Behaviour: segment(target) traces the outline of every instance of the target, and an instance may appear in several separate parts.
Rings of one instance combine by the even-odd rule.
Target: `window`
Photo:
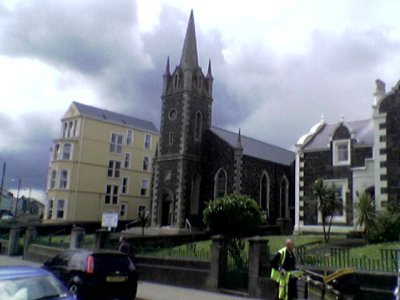
[[[267,212],[266,213],[268,217],[269,209],[269,204],[270,186],[270,182],[268,174],[265,170],[261,177],[260,186],[260,196],[259,205],[261,210],[265,212]]]
[[[127,216],[128,206],[129,205],[125,202],[123,202],[122,204],[121,202],[120,209],[120,217],[124,218],[125,217]]]
[[[49,185],[50,189],[54,189],[56,186],[56,177],[57,173],[56,170],[51,170],[50,180],[50,184]]]
[[[74,122],[73,127],[73,135],[74,137],[78,136],[77,131],[78,124],[78,120],[77,120],[72,121]]]
[[[349,165],[350,163],[350,141],[348,140],[337,140],[333,142],[333,164],[334,166],[343,165]]]
[[[170,110],[169,115],[169,119],[171,120],[175,120],[177,117],[177,110],[174,108]]]
[[[68,170],[61,170],[60,173],[59,188],[62,189],[67,189],[68,187]]]
[[[145,134],[144,141],[144,148],[146,149],[150,149],[151,147],[152,138],[151,134]]]
[[[138,209],[137,217],[140,218],[141,215],[146,213],[146,206],[142,205],[140,205],[139,204]]]
[[[148,171],[150,167],[150,158],[148,156],[144,156],[143,161],[143,171]]]
[[[324,183],[329,186],[333,186],[334,185],[336,189],[336,193],[337,201],[341,202],[342,208],[343,209],[338,210],[333,213],[333,221],[342,223],[346,222],[346,208],[345,210],[347,198],[346,200],[346,195],[348,188],[348,186],[347,179],[335,179],[333,180],[325,180]],[[319,213],[318,219],[322,222],[322,218],[320,212]]]
[[[71,151],[72,145],[68,143],[63,145],[62,159],[65,160],[70,160],[71,158]]]
[[[118,185],[107,185],[106,187],[105,204],[111,205],[109,204],[116,205],[118,202],[118,189],[119,189]]]
[[[110,152],[118,153],[122,153],[123,135],[121,134],[113,133],[111,134],[110,147]]]
[[[67,137],[71,137],[72,136],[73,122],[74,121],[69,121],[68,124]]]
[[[67,137],[68,123],[69,122],[64,122],[63,125],[63,138],[66,138]]]
[[[221,169],[218,170],[214,178],[214,199],[225,196],[226,194],[227,180],[227,176],[225,170],[221,168]]]
[[[55,144],[53,148],[53,160],[58,160],[60,157],[60,144]]]
[[[148,192],[149,184],[149,180],[147,179],[143,179],[141,180],[141,184],[140,195],[142,196],[146,196]]]
[[[131,166],[131,153],[125,153],[124,164],[124,168],[130,168]]]
[[[110,160],[108,166],[108,171],[107,173],[108,177],[113,178],[118,178],[120,177],[120,173],[121,163],[120,161]]]
[[[64,217],[65,204],[65,200],[61,199],[57,200],[57,211],[56,218],[59,219],[63,219]]]
[[[48,208],[47,215],[47,219],[52,219],[53,211],[53,204],[54,200],[53,199],[49,199],[48,202]]]
[[[133,130],[131,129],[127,129],[126,141],[126,145],[132,145],[133,141]]]
[[[202,130],[202,125],[203,121],[202,114],[199,112],[197,112],[195,118],[194,136],[194,138],[196,141],[200,141],[201,140]]]
[[[174,141],[174,137],[173,132],[170,132],[169,135],[169,144],[172,145]]]
[[[127,194],[128,192],[128,186],[129,178],[127,177],[123,177],[122,182],[122,194]]]

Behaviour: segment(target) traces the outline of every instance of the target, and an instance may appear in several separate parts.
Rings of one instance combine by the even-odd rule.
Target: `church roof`
[[[128,127],[145,131],[158,134],[158,130],[152,122],[139,119],[129,116],[114,112],[87,105],[74,101],[73,104],[78,109],[82,116],[91,118],[112,123],[126,127]]]
[[[181,58],[180,65],[183,69],[188,68],[194,68],[198,67],[198,62],[197,45],[196,38],[194,20],[193,11],[192,9],[190,16],[185,37],[182,52]]]
[[[255,139],[240,135],[240,141],[243,148],[243,155],[249,156],[268,161],[279,163],[285,165],[290,165],[295,159],[295,153],[291,151],[263,142]],[[214,127],[211,127],[211,131],[223,140],[233,147],[236,147],[238,142],[238,133],[235,133],[225,130]]]
[[[372,118],[367,120],[362,120],[347,122],[343,122],[343,125],[348,128],[352,138],[355,142],[355,145],[362,146],[372,146],[374,142],[373,126],[373,122]],[[333,136],[334,132],[339,125],[340,124],[325,124],[319,131],[314,133],[314,136],[310,140],[302,149],[312,151],[329,149],[332,136]]]

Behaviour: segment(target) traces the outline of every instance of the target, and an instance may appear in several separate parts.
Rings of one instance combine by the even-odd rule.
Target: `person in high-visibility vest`
[[[297,297],[297,280],[295,276],[291,276],[290,272],[295,270],[296,263],[296,259],[294,251],[294,242],[288,238],[285,243],[285,247],[279,250],[270,262],[271,266],[271,278],[278,283],[278,300],[285,300],[296,299]]]

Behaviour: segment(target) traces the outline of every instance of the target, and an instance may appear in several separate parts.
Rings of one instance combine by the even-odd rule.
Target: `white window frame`
[[[63,189],[64,190],[69,188],[69,170],[67,169],[61,169],[59,173],[59,189]],[[66,177],[63,176],[64,171],[66,173]],[[65,181],[65,185],[64,183]]]
[[[346,197],[348,190],[348,180],[346,179],[331,179],[330,180],[326,180],[322,181],[328,186],[330,186],[335,185],[336,187],[341,189],[341,196],[343,207],[342,214],[338,216],[333,216],[332,221],[335,223],[346,223],[347,218],[346,211],[347,198]],[[318,212],[318,222],[322,224],[322,216],[319,210]]]
[[[73,127],[73,137],[77,137],[78,136],[77,132],[78,134],[78,120],[75,119],[73,122],[74,122]]]
[[[62,148],[62,152],[61,156],[62,160],[71,160],[72,156],[72,149],[73,147],[71,143],[66,143],[64,144],[63,144]],[[69,151],[67,151],[67,149],[69,145]]]
[[[57,144],[54,144],[53,149],[53,155],[52,157],[53,161],[59,160],[60,156],[61,146],[59,143],[55,143]]]
[[[57,178],[57,170],[53,169],[50,172],[49,185],[49,189],[54,189],[56,188]]]
[[[126,140],[126,145],[130,146],[131,145],[133,144],[134,140],[134,130],[132,129],[127,129]]]
[[[118,203],[119,190],[119,186],[118,185],[108,184],[106,186],[105,198],[104,201],[105,201],[105,205],[117,205]],[[110,191],[108,191],[108,188],[110,188]]]
[[[144,171],[148,171],[150,170],[151,160],[149,156],[145,156],[143,157],[142,166],[142,170]]]
[[[119,214],[121,218],[125,219],[127,217],[128,213],[128,202],[121,202],[120,207],[120,212]]]
[[[109,160],[108,168],[107,172],[107,176],[110,178],[120,178],[121,168],[121,162],[117,160]]]
[[[140,191],[140,195],[142,196],[146,196],[148,195],[149,185],[149,180],[147,179],[141,179]]]
[[[152,143],[152,135],[148,133],[145,133],[144,138],[144,149],[151,149]]]
[[[110,152],[115,153],[122,153],[124,137],[123,134],[115,132],[112,132],[110,138]]]
[[[350,165],[351,161],[351,149],[350,144],[351,144],[349,139],[344,139],[346,140],[334,140],[333,143],[333,152],[332,150],[333,156],[333,165],[335,166],[339,166]],[[344,145],[347,146],[347,160],[341,160],[339,156],[340,156],[340,152],[339,147]]]
[[[54,204],[54,199],[48,199],[47,206],[47,219],[51,219],[53,218]]]
[[[56,202],[56,213],[55,218],[58,219],[66,219],[66,207],[67,201],[64,199],[58,199]],[[62,203],[63,201],[63,205],[60,209],[59,204],[60,203]],[[59,213],[62,213],[62,217],[59,217]]]
[[[125,176],[122,179],[121,190],[121,194],[128,194],[129,190],[128,191],[129,185],[129,177]]]
[[[63,138],[66,138],[67,137],[68,123],[66,120],[64,123],[63,121],[63,130],[62,128],[63,136],[62,134]]]
[[[131,168],[132,154],[133,153],[127,152],[126,152],[124,156],[124,168],[128,169]]]

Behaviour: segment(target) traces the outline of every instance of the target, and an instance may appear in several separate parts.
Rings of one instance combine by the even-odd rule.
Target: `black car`
[[[57,255],[52,259],[44,263],[43,268],[51,272],[61,280],[68,288],[70,292],[76,295],[78,299],[135,299],[137,290],[137,284],[138,274],[134,263],[129,255],[116,251],[111,251],[104,250],[94,251],[86,249],[67,249]]]

